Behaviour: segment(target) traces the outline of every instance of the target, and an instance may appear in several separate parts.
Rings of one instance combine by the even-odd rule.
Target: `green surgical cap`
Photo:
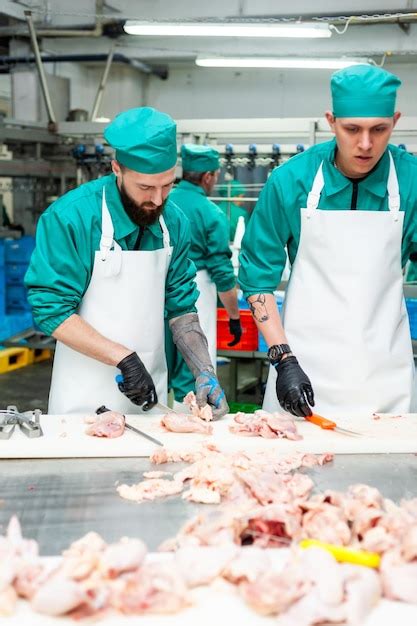
[[[245,195],[246,191],[245,186],[236,180],[232,180],[223,183],[219,187],[219,195],[225,197],[229,196],[229,191],[231,197],[239,196],[241,195]]]
[[[116,151],[115,158],[119,163],[128,168],[144,174],[156,174],[164,172],[174,167],[177,161],[176,124],[170,116],[149,107],[141,107],[127,110],[116,116],[104,132],[104,138]]]
[[[183,171],[210,172],[219,169],[220,165],[219,160],[219,152],[213,148],[208,146],[192,144],[185,144],[181,146],[181,154]]]
[[[392,117],[395,111],[396,93],[401,83],[399,78],[379,67],[368,65],[354,65],[336,72],[331,76],[331,90],[334,116],[338,118],[361,117]]]

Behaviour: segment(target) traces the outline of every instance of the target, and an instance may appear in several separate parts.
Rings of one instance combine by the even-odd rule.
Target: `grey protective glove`
[[[196,394],[197,404],[201,407],[208,403],[212,407],[214,419],[218,419],[228,413],[229,409],[225,395],[215,374],[214,369],[209,356],[207,340],[201,328],[197,313],[191,313],[172,319],[169,323],[175,345],[177,346],[191,372],[196,380]]]

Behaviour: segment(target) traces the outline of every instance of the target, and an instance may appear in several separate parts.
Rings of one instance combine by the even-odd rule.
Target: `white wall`
[[[143,78],[139,71],[127,65],[113,63],[98,114],[98,116],[111,118],[122,110],[143,105]],[[81,108],[91,111],[103,70],[104,63],[94,67],[83,64],[67,63],[56,63],[54,70],[56,74],[70,78],[70,109]]]
[[[332,71],[322,70],[294,70],[290,71],[268,70],[241,70],[198,68],[191,66],[185,69],[179,67],[171,69],[168,80],[161,81],[155,77],[151,77],[145,94],[146,103],[169,113],[176,119],[197,118],[291,117],[321,117],[330,104],[329,80]],[[386,69],[398,75],[403,81],[398,98],[398,109],[408,116],[417,116],[417,69],[415,64],[386,65]]]

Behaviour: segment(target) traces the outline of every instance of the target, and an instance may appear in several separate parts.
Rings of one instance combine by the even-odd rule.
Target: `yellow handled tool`
[[[338,562],[345,562],[372,568],[379,568],[381,559],[379,554],[360,550],[357,550],[343,546],[333,544],[329,544],[315,539],[303,539],[299,544],[301,548],[305,549],[311,547],[318,547],[328,551],[333,555]]]

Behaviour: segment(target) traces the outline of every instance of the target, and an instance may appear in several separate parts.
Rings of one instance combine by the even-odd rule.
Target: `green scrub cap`
[[[219,195],[224,197],[228,197],[230,190],[230,196],[233,197],[241,195],[245,195],[246,191],[245,186],[236,180],[232,180],[227,182],[222,183],[219,187]]]
[[[333,105],[333,115],[338,118],[361,117],[392,117],[395,111],[396,93],[401,83],[399,78],[379,67],[364,64],[351,66],[334,73],[331,78],[331,90]]]
[[[210,146],[191,144],[185,144],[181,146],[181,154],[183,171],[210,172],[217,170],[220,166],[219,157],[219,152]]]
[[[171,117],[150,107],[142,107],[127,110],[117,115],[104,132],[104,138],[116,150],[115,157],[119,163],[128,168],[144,174],[156,174],[164,172],[174,167],[177,160],[176,125]]]

